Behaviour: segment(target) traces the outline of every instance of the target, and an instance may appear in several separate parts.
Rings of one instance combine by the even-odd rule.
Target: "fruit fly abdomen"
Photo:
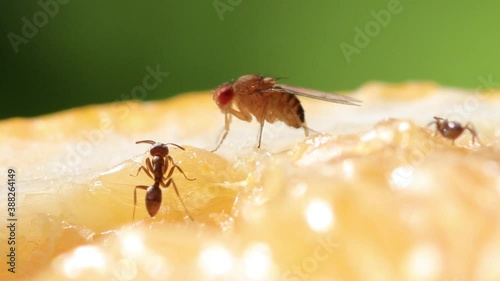
[[[277,107],[281,107],[284,117],[284,122],[288,125],[295,128],[300,128],[305,123],[305,119],[304,110],[300,102],[296,96],[291,94],[283,93],[279,103],[278,102]]]

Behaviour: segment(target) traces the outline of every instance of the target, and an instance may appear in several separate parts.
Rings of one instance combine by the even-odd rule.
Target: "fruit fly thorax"
[[[237,80],[234,84],[234,90],[237,92],[250,93],[256,91],[268,89],[274,86],[276,79],[269,77],[265,77],[258,75],[244,75],[237,79]]]

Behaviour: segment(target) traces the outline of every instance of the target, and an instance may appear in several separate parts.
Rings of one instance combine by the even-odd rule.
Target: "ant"
[[[180,167],[174,163],[173,159],[169,154],[169,149],[167,145],[172,145],[184,150],[184,148],[174,143],[162,143],[149,140],[144,140],[140,141],[137,141],[136,144],[145,143],[153,145],[149,151],[153,159],[147,158],[145,164],[139,168],[135,176],[137,176],[142,169],[154,182],[152,186],[139,185],[134,188],[134,206],[133,219],[135,216],[135,209],[137,201],[137,188],[146,190],[146,195],[145,200],[146,204],[146,208],[150,216],[154,217],[160,208],[162,200],[162,192],[160,187],[168,188],[172,183],[176,194],[184,208],[190,219],[194,221],[180,196],[176,185],[174,181],[171,177],[175,169],[182,173],[186,179],[191,181],[196,180],[188,178]],[[169,163],[173,166],[169,170]],[[163,176],[166,174],[167,172],[167,176]]]
[[[463,127],[459,122],[449,121],[445,119],[438,117],[434,117],[435,121],[430,122],[427,126],[434,124],[436,125],[436,130],[445,138],[452,140],[453,145],[455,141],[465,130],[469,130],[472,135],[472,140],[474,144],[477,138],[477,134],[472,124],[468,123]]]

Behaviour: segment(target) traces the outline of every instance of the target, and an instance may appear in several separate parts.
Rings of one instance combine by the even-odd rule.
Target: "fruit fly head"
[[[234,92],[233,85],[228,83],[227,83],[218,87],[214,93],[214,94],[213,98],[218,106],[222,108],[228,105],[231,105],[231,101],[232,101],[234,96]]]
[[[215,90],[213,98],[216,102],[219,107],[223,108],[227,106],[231,106],[231,102],[232,102],[235,95],[248,94],[264,90],[268,90],[274,86],[276,82],[275,78],[268,77],[264,77],[259,75],[245,75],[240,77],[233,83],[225,83],[220,86]]]

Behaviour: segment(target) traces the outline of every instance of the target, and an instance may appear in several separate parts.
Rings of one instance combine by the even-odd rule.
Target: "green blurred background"
[[[160,99],[187,91],[211,89],[242,74],[255,73],[285,77],[288,84],[331,91],[353,89],[369,81],[376,80],[395,82],[410,80],[432,80],[448,86],[475,88],[480,84],[478,76],[500,77],[497,63],[500,59],[500,1],[420,1],[416,0],[304,1],[225,0],[193,1],[94,1],[50,0],[42,0],[41,3],[58,3],[58,10],[51,6],[54,15],[44,19],[42,7],[38,1],[5,1],[0,15],[2,40],[0,44],[2,67],[0,90],[2,97],[0,118],[19,116],[33,116],[86,104],[110,102],[129,97],[133,88],[141,85],[148,66],[170,73],[156,88],[147,91],[145,98],[149,100]],[[29,38],[23,36],[23,16],[39,30]],[[388,6],[394,5],[399,12],[377,24],[374,13],[387,15]],[[369,43],[356,41],[356,27],[370,32]],[[340,47],[342,42],[359,48],[347,60]],[[19,44],[21,35],[27,41]]]

